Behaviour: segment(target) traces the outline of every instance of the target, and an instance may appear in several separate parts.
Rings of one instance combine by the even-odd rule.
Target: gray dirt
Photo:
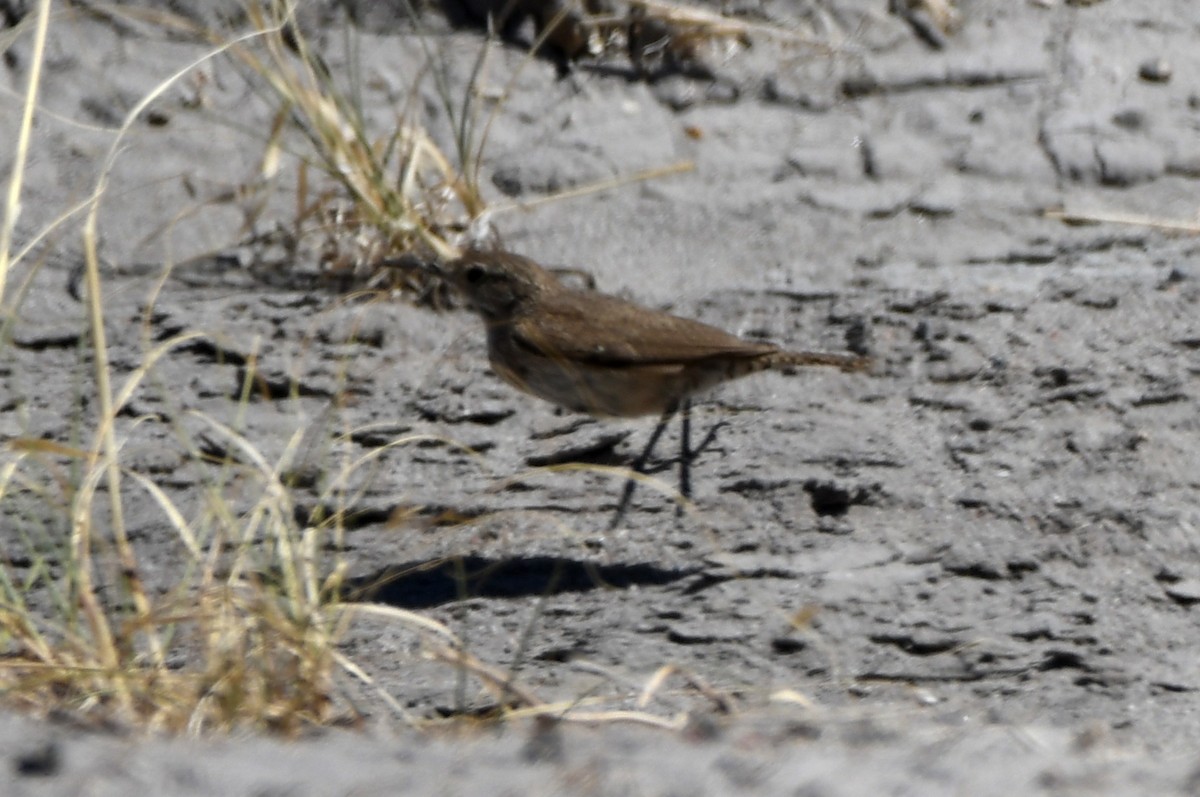
[[[375,463],[352,474],[344,552],[358,585],[401,572],[375,599],[429,614],[469,641],[470,651],[548,701],[579,701],[577,708],[630,708],[661,666],[679,669],[642,710],[664,718],[690,714],[687,731],[514,724],[502,730],[419,737],[369,691],[348,683],[373,732],[330,731],[291,745],[267,739],[141,740],[8,715],[1,729],[17,794],[622,793],[667,794],[1191,794],[1200,778],[1199,414],[1200,280],[1194,224],[1200,162],[1200,18],[1193,0],[1083,3],[963,0],[961,25],[937,50],[879,2],[745,3],[774,24],[816,19],[832,51],[755,36],[750,50],[707,56],[714,76],[634,80],[618,58],[561,75],[552,59],[527,60],[519,46],[496,47],[481,81],[494,97],[520,69],[488,135],[482,175],[505,246],[549,265],[587,270],[603,290],[791,347],[839,350],[863,340],[877,360],[872,374],[762,374],[716,391],[695,410],[695,436],[716,430],[694,465],[694,507],[675,517],[672,426],[624,525],[605,532],[622,480],[610,470],[539,467],[567,462],[628,466],[654,422],[608,423],[560,413],[491,376],[478,319],[390,298],[354,300],[300,278],[318,269],[262,242],[294,217],[295,160],[248,194],[232,191],[257,179],[273,111],[225,58],[209,59],[151,103],[117,156],[100,212],[110,357],[122,383],[160,340],[191,331],[207,336],[160,359],[121,417],[127,466],[152,476],[187,513],[200,514],[217,472],[180,445],[180,429],[209,440],[194,411],[234,426],[273,464],[293,447],[297,514],[310,515],[340,463],[390,445]],[[86,13],[80,3],[54,20],[18,246],[92,191],[117,126],[148,90],[207,49],[143,21]],[[0,432],[77,444],[90,427],[84,309],[67,291],[78,262],[78,218],[71,218],[10,276],[10,291],[30,279],[0,365]],[[487,710],[494,698],[444,664],[429,661],[411,628],[366,619],[350,629],[341,648],[417,718]],[[386,136],[418,75],[427,125],[448,149],[448,128],[412,24],[374,9],[353,35],[371,131]],[[129,486],[128,522],[151,581],[165,589],[188,559],[151,496]],[[427,16],[427,35],[461,97],[482,38]],[[312,3],[302,21],[336,74],[349,74],[344,13]],[[0,73],[0,142],[12,142],[31,51],[22,35]],[[686,160],[694,171],[522,209],[522,201]],[[35,523],[67,534],[62,515],[29,494],[0,503],[6,534]],[[236,4],[197,4],[206,23],[238,26]],[[248,361],[266,378],[247,405],[239,398]],[[235,509],[253,505],[253,485],[225,485]],[[1049,210],[1109,219],[1067,225]]]

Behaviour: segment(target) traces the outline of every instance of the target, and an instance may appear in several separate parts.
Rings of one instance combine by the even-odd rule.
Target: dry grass
[[[1200,233],[1200,222],[1184,219],[1176,220],[1123,212],[1103,211],[1073,212],[1057,209],[1050,209],[1043,212],[1045,218],[1059,221],[1068,225],[1111,224],[1144,227],[1174,233],[1195,235]]]
[[[75,419],[79,445],[50,441],[33,434],[7,441],[0,451],[0,505],[13,522],[0,570],[0,692],[8,703],[43,713],[60,710],[140,728],[197,732],[252,726],[292,734],[305,727],[355,719],[350,702],[339,699],[334,677],[341,671],[368,682],[366,674],[336,649],[354,607],[339,602],[344,565],[328,552],[342,531],[336,521],[301,526],[284,478],[297,453],[299,432],[278,461],[269,462],[249,439],[216,418],[182,412],[228,455],[203,465],[204,510],[189,515],[152,476],[128,467],[124,450],[139,425],[155,419],[120,419],[162,358],[197,335],[179,336],[153,346],[120,384],[108,360],[102,271],[97,251],[99,209],[106,199],[107,178],[128,143],[130,126],[156,98],[208,59],[233,56],[275,92],[278,111],[263,161],[273,160],[285,130],[300,131],[311,145],[307,160],[338,188],[313,191],[303,166],[294,226],[321,229],[333,203],[339,203],[342,224],[327,234],[358,249],[333,255],[362,261],[412,247],[451,254],[447,230],[483,210],[478,194],[418,125],[402,119],[385,139],[369,139],[361,114],[336,87],[303,40],[291,32],[286,8],[253,3],[246,8],[257,29],[238,39],[216,43],[201,59],[180,69],[139,101],[116,134],[91,196],[52,226],[83,212],[84,285],[93,420]],[[33,246],[14,252],[14,234],[23,186],[23,165],[30,158],[44,45],[51,22],[51,4],[43,0],[33,20],[34,55],[0,233],[0,306],[4,313],[4,351],[31,277],[16,292],[5,289]],[[139,488],[153,500],[185,563],[168,588],[149,586],[146,565],[126,526],[126,504]],[[388,617],[454,645],[453,635],[430,620],[397,611]],[[192,460],[204,464],[206,446],[180,422],[173,429]],[[229,488],[234,482],[251,503],[236,506]],[[178,30],[184,23],[159,13],[157,20]],[[251,392],[248,375],[239,415]]]
[[[255,1],[248,6],[251,22],[261,33],[252,46],[237,46],[231,53],[271,92],[278,109],[268,138],[262,172],[271,174],[285,133],[298,131],[308,144],[297,183],[295,228],[308,227],[322,234],[324,265],[333,271],[373,264],[394,254],[417,250],[445,258],[457,251],[450,239],[485,211],[474,164],[480,152],[472,139],[475,105],[470,91],[457,113],[449,96],[444,99],[458,132],[455,157],[447,156],[414,117],[417,98],[415,88],[406,107],[397,112],[394,128],[381,137],[368,131],[365,113],[351,87],[343,86],[292,23],[280,3],[267,8]],[[315,168],[328,184],[312,186],[309,167]]]
[[[329,273],[367,271],[390,255],[413,250],[445,258],[456,253],[455,241],[489,217],[478,186],[479,163],[489,127],[473,89],[457,100],[443,87],[441,97],[457,132],[452,156],[440,150],[409,108],[398,113],[393,130],[381,135],[369,130],[362,109],[292,25],[287,4],[246,1],[254,31],[229,41],[161,11],[143,12],[140,18],[211,41],[210,51],[165,80],[132,108],[113,139],[92,194],[15,251],[14,232],[32,143],[44,46],[52,18],[50,0],[42,0],[26,29],[35,44],[0,232],[0,357],[10,345],[12,326],[39,264],[27,262],[35,244],[81,214],[87,357],[79,358],[92,415],[74,418],[75,441],[44,440],[36,430],[0,445],[0,508],[13,523],[0,564],[0,697],[40,714],[60,710],[139,728],[195,733],[253,726],[292,735],[312,725],[354,721],[358,714],[337,686],[344,675],[372,687],[372,676],[337,647],[350,622],[372,619],[400,625],[427,640],[428,655],[495,691],[499,704],[560,716],[578,705],[551,706],[501,672],[477,660],[448,628],[422,615],[388,607],[343,603],[342,514],[298,522],[287,477],[300,459],[302,428],[273,462],[232,423],[180,409],[171,430],[200,475],[201,510],[185,509],[154,476],[131,467],[125,450],[140,425],[156,419],[123,417],[161,359],[197,337],[191,333],[148,345],[138,368],[119,376],[109,363],[98,223],[110,173],[119,157],[131,157],[130,127],[154,100],[209,59],[232,58],[262,87],[276,114],[263,139],[262,175],[273,175],[289,150],[299,161],[288,246],[294,254],[305,246],[320,250]],[[127,503],[139,492],[150,498],[183,563],[166,588],[150,584],[146,562],[126,523]],[[350,504],[349,476],[372,463],[384,449],[355,458],[346,433],[326,466],[333,474],[316,504],[335,507]],[[681,722],[635,713],[575,712],[581,721],[630,720],[677,728]],[[254,368],[248,367],[237,417],[250,401]],[[684,163],[628,177],[643,180],[691,167]],[[10,288],[10,277],[24,264],[28,275],[17,291]],[[402,716],[403,712],[382,689],[378,697]],[[473,68],[477,78],[486,65],[486,48]],[[662,673],[646,693],[656,692],[669,673]],[[611,188],[622,180],[576,193]]]

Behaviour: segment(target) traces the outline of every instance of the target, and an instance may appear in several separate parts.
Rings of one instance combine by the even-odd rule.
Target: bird
[[[446,264],[420,261],[420,266],[445,279],[485,323],[490,368],[507,384],[562,408],[595,416],[624,418],[658,414],[660,420],[632,469],[641,473],[664,429],[676,414],[682,415],[680,474],[680,493],[690,497],[690,404],[693,396],[719,384],[765,370],[788,370],[805,366],[832,366],[848,372],[868,370],[871,358],[855,354],[786,350],[772,343],[747,340],[710,325],[596,291],[575,289],[532,259],[500,249],[469,248]],[[609,529],[619,526],[637,483],[629,478]],[[412,267],[418,260],[401,258],[389,264]]]

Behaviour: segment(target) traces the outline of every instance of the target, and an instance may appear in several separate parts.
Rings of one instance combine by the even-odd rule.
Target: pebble
[[[1164,586],[1164,590],[1168,596],[1177,602],[1184,605],[1188,605],[1196,603],[1200,603],[1200,579],[1184,579],[1174,583]]]
[[[1172,76],[1172,68],[1169,62],[1162,58],[1152,58],[1140,63],[1138,71],[1139,77],[1144,80],[1150,82],[1164,83],[1169,81]]]

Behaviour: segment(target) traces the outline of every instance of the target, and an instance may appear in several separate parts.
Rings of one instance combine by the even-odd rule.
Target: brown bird
[[[690,495],[689,397],[714,385],[765,370],[814,365],[834,366],[848,372],[867,369],[870,359],[856,355],[784,350],[772,344],[745,340],[712,326],[601,293],[572,289],[532,260],[512,253],[471,249],[445,266],[424,265],[447,279],[485,321],[490,364],[499,377],[515,387],[562,407],[603,417],[629,417],[660,413],[661,419],[633,469],[640,472],[669,419],[679,411],[683,416],[682,442],[684,449],[680,462],[681,494]],[[632,478],[627,484],[612,525],[619,523],[636,485]]]

